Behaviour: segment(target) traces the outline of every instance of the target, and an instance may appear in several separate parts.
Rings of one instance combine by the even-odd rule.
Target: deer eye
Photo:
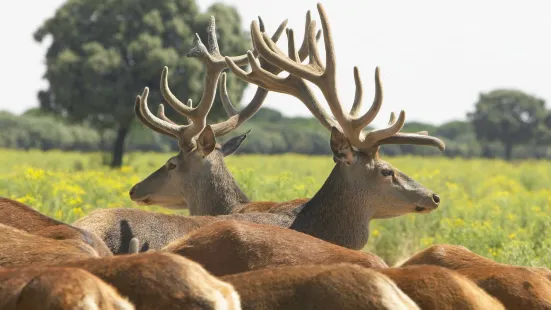
[[[175,164],[171,162],[170,161],[167,165],[167,169],[170,170],[172,170],[176,168],[176,164]]]
[[[394,176],[394,171],[391,169],[386,169],[386,168],[381,170],[381,174],[386,177],[390,176]]]

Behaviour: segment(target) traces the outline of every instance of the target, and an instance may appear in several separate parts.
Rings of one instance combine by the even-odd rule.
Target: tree
[[[57,113],[74,122],[84,122],[99,130],[112,129],[116,132],[113,148],[112,167],[121,166],[126,137],[134,121],[133,106],[136,95],[141,93],[145,86],[153,87],[150,102],[154,111],[161,97],[157,93],[162,68],[166,65],[171,68],[170,80],[176,95],[184,100],[190,98],[197,102],[202,94],[204,70],[197,59],[184,57],[191,47],[195,32],[206,42],[206,27],[210,14],[217,19],[220,49],[226,55],[243,54],[250,46],[247,33],[242,30],[241,20],[235,8],[216,3],[208,9],[206,14],[201,14],[194,0],[161,0],[157,1],[139,0],[69,0],[34,33],[35,40],[41,42],[49,35],[53,40],[46,53],[47,70],[44,77],[49,81],[49,89],[40,91],[38,95],[42,109]],[[235,103],[240,100],[246,84],[233,76],[229,76],[228,90]],[[224,112],[220,103],[214,103],[210,117],[217,118]],[[183,117],[177,116],[170,108],[166,112],[177,121],[184,121]]]
[[[500,141],[505,149],[505,157],[507,160],[511,159],[513,147],[516,144],[524,145],[534,141],[535,137],[541,132],[544,125],[544,119],[546,116],[545,104],[544,100],[537,98],[516,90],[499,89],[480,95],[474,112],[467,115],[473,124],[477,139],[482,142]]]

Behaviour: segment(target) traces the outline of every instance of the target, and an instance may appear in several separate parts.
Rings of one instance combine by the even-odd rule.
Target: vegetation
[[[551,182],[551,166],[543,161],[506,162],[501,160],[431,158],[403,156],[389,159],[391,163],[418,181],[437,192],[442,198],[442,205],[430,214],[418,215],[414,214],[394,219],[376,220],[372,223],[370,239],[367,248],[392,263],[432,244],[446,243],[459,244],[496,261],[522,265],[551,266],[551,236],[547,233],[551,227],[551,191],[548,186]],[[0,195],[16,199],[32,206],[46,214],[70,223],[97,208],[136,207],[127,196],[131,186],[166,162],[167,154],[145,153],[133,153],[126,155],[123,168],[114,171],[104,167],[100,153],[52,152],[2,150],[0,156],[3,164],[0,168]],[[333,166],[332,158],[324,156],[280,155],[276,156],[254,155],[236,155],[226,158],[230,169],[245,192],[254,200],[283,201],[299,197],[311,197],[323,183]],[[174,211],[152,206],[148,209],[168,213],[185,211]]]
[[[123,0],[119,1],[69,0],[33,34],[38,43],[50,36],[53,40],[45,55],[47,68],[45,75],[50,88],[39,93],[41,109],[54,112],[73,122],[83,122],[100,130],[110,129],[114,134],[111,166],[121,166],[126,136],[134,123],[133,100],[146,86],[153,87],[158,86],[162,67],[169,66],[171,74],[170,79],[179,98],[191,98],[197,101],[202,93],[204,70],[197,59],[185,57],[197,32],[206,43],[206,27],[210,16],[214,15],[222,27],[218,27],[220,50],[226,55],[242,54],[250,47],[248,34],[243,31],[241,19],[235,8],[220,4],[214,4],[204,13],[200,12],[194,0],[172,1]],[[232,99],[239,101],[246,84],[231,75],[228,84],[228,90]],[[219,117],[223,111],[219,102],[212,111],[211,117]],[[150,101],[155,107],[161,97],[154,91]],[[180,116],[174,120],[183,120]]]

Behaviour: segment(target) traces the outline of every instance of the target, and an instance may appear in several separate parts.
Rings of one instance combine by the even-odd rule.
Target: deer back
[[[96,235],[90,232],[64,223],[49,217],[37,211],[31,207],[11,199],[0,197],[0,224],[6,225],[34,234],[49,238],[61,240],[66,239],[79,240],[88,244],[94,248],[100,256],[110,256],[112,254],[103,241]]]
[[[334,265],[309,265],[278,267],[247,272],[221,277],[221,279],[233,285],[240,295],[243,309],[358,309],[372,309],[381,310],[400,309],[400,310],[420,308],[386,276],[376,271],[350,264],[338,264]]]
[[[199,263],[214,275],[219,276],[254,270],[281,266],[315,264],[353,263],[366,267],[376,267],[383,268],[387,267],[386,263],[379,257],[371,253],[352,250],[338,246],[302,233],[281,227],[251,223],[242,221],[218,221],[192,232],[185,237],[171,243],[161,250],[179,254]],[[212,255],[214,248],[217,252],[216,255]]]
[[[0,267],[20,267],[30,265],[44,265],[84,259],[95,257],[99,257],[97,251],[87,244],[76,240],[57,240],[31,234],[6,225],[0,224]]]
[[[93,259],[63,264],[61,266],[81,268],[93,274],[116,288],[119,293],[125,296],[139,309],[186,309],[190,308],[211,309],[240,309],[239,296],[232,286],[214,277],[198,264],[188,259],[169,253],[153,252],[131,255],[123,255]]]
[[[49,310],[82,309],[129,310],[133,310],[134,306],[116,292],[112,287],[93,275],[83,270],[72,268],[32,267],[33,268],[9,269],[0,269],[0,309],[40,309]]]

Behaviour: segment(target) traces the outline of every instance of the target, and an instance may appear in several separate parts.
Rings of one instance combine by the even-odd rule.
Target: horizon
[[[400,1],[351,3],[331,1],[322,2],[328,14],[336,46],[337,64],[337,82],[341,98],[347,109],[351,106],[354,93],[352,69],[356,64],[361,72],[364,90],[364,112],[372,100],[374,86],[373,73],[376,66],[380,66],[385,98],[381,111],[372,126],[385,126],[390,113],[404,109],[407,114],[406,122],[420,122],[437,125],[454,120],[466,121],[466,113],[472,111],[480,93],[503,88],[516,89],[550,102],[551,98],[551,41],[546,40],[546,30],[551,29],[551,20],[546,12],[551,11],[551,3],[540,0],[523,2],[489,0],[482,3],[471,0],[456,4],[444,3],[434,0],[425,0],[414,3]],[[21,2],[16,2],[11,10],[3,10],[2,36],[11,40],[11,49],[4,49],[1,60],[3,85],[10,92],[5,92],[0,108],[19,115],[29,108],[38,107],[37,92],[48,85],[42,78],[45,71],[44,57],[51,40],[47,40],[42,44],[35,43],[32,34],[65,1],[59,0],[44,0],[33,5],[36,9],[30,10]],[[268,32],[273,32],[282,20],[289,18],[288,27],[293,28],[297,38],[302,38],[306,11],[311,10],[313,19],[320,22],[315,1],[279,1],[277,5],[241,0],[222,1],[200,0],[198,4],[202,11],[215,2],[221,2],[236,7],[242,18],[242,28],[248,29],[250,22],[258,16],[262,16]],[[277,110],[287,117],[312,117],[303,104],[293,97],[271,92],[263,105]],[[245,92],[241,103],[246,103],[252,96],[256,87],[250,85]],[[286,39],[284,35],[277,45],[285,49]],[[321,92],[314,87],[315,93],[323,103]],[[359,20],[363,30],[354,32]],[[13,60],[24,58],[23,64]],[[324,51],[321,47],[320,54],[324,58]],[[134,98],[129,98],[130,107]]]

